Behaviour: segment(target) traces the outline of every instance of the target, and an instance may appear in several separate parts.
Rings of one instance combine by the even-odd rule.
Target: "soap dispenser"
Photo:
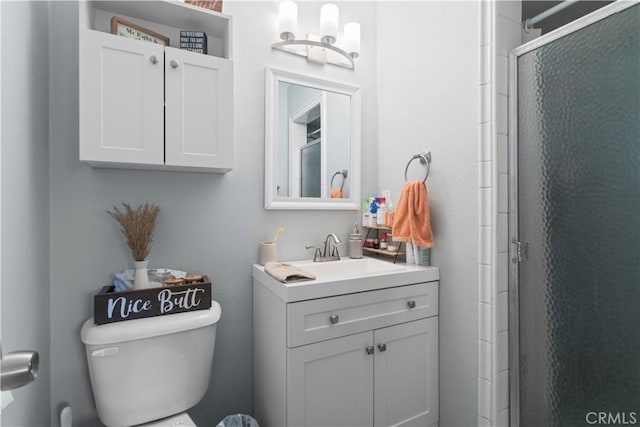
[[[355,227],[353,231],[349,236],[348,246],[349,250],[349,257],[358,259],[363,257],[363,249],[362,251],[363,242],[362,235],[358,227],[357,223],[355,223]]]

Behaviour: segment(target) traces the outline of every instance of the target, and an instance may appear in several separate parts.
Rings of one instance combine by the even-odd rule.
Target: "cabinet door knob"
[[[151,63],[155,65],[156,64],[159,62],[157,57],[154,55],[152,55],[149,59]]]
[[[339,321],[339,316],[337,315],[331,315],[329,319],[331,324],[337,324]]]
[[[381,343],[379,344],[378,345],[378,349],[381,353],[382,352],[386,351],[387,347],[386,344],[382,343]]]
[[[407,306],[410,310],[411,309],[415,308],[416,304],[417,303],[413,300],[411,300],[407,302]]]
[[[374,352],[374,347],[372,346],[367,346],[365,350],[367,355],[372,355]]]
[[[179,67],[179,63],[177,61],[173,60],[170,61],[170,65],[173,69],[177,69]]]

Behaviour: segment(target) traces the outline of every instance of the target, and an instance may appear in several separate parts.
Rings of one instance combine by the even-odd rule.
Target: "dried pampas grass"
[[[124,209],[122,210],[114,206],[112,210],[106,212],[120,224],[122,232],[126,239],[134,261],[145,261],[150,251],[159,212],[159,207],[148,203],[143,204],[134,210],[129,204],[123,203]]]

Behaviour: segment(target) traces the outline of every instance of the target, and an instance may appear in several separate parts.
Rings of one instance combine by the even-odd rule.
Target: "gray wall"
[[[15,2],[1,1],[2,92],[1,201],[2,209],[1,266],[2,276],[2,349],[4,353],[20,350],[37,350],[41,358],[40,374],[36,382],[14,391],[14,402],[2,412],[2,424],[6,426],[24,425],[31,426],[49,425],[50,377],[49,326],[49,295],[50,291],[49,270],[49,117],[49,2]]]
[[[234,16],[235,88],[235,170],[223,175],[96,169],[78,162],[77,13],[75,3],[51,2],[51,22],[64,24],[51,26],[50,83],[51,125],[48,129],[47,58],[47,7],[38,2],[7,6],[2,1],[3,87],[2,205],[3,345],[8,351],[11,336],[5,327],[25,311],[26,303],[8,305],[7,300],[38,299],[37,324],[46,324],[50,291],[50,327],[33,331],[37,341],[18,343],[27,347],[40,347],[46,365],[39,383],[16,394],[17,400],[2,416],[31,417],[28,425],[47,425],[46,416],[37,410],[50,401],[52,425],[57,425],[59,406],[66,401],[73,407],[75,426],[95,425],[97,421],[79,329],[83,321],[92,315],[92,296],[101,285],[109,282],[111,273],[131,266],[126,247],[116,225],[103,211],[121,202],[140,203],[148,200],[162,207],[159,226],[150,259],[152,266],[168,266],[209,273],[214,279],[214,296],[223,306],[210,388],[202,403],[190,412],[198,422],[213,424],[230,412],[252,412],[251,297],[250,264],[257,261],[257,243],[269,239],[280,225],[287,229],[279,241],[281,259],[307,258],[304,243],[319,243],[328,230],[347,236],[357,212],[307,212],[267,211],[263,210],[264,66],[270,65],[362,86],[363,127],[363,197],[390,188],[396,201],[400,191],[404,166],[411,154],[429,148],[435,157],[429,182],[436,242],[432,263],[441,267],[440,379],[441,425],[475,425],[477,374],[477,142],[478,102],[477,92],[479,4],[447,2],[397,3],[341,3],[341,22],[356,20],[362,23],[363,41],[355,72],[330,66],[321,67],[294,56],[270,50],[269,44],[277,39],[277,3],[225,2],[225,12]],[[320,3],[300,2],[300,34],[317,29]],[[31,30],[31,49],[7,45],[5,34],[21,34],[26,22]],[[43,403],[27,414],[21,402],[32,389]],[[32,281],[13,288],[9,271],[29,271]],[[46,340],[51,332],[51,388],[48,382]],[[16,20],[6,17],[8,9],[17,11]],[[16,61],[8,71],[6,61]],[[7,144],[13,138],[21,144]]]
[[[390,189],[396,203],[403,184],[405,165],[413,154],[430,150],[433,159],[428,184],[434,240],[432,263],[440,268],[440,426],[468,426],[476,424],[477,399],[478,277],[478,201],[479,43],[480,2],[431,1],[427,2],[378,2],[378,9],[378,161],[377,165],[379,190]],[[413,161],[408,179],[422,179],[425,171],[418,161]]]
[[[65,24],[52,26],[51,83],[52,117],[50,158],[51,174],[51,326],[52,376],[51,417],[57,421],[60,402],[68,402],[73,407],[75,426],[96,425],[96,416],[84,353],[79,336],[80,326],[92,313],[92,296],[101,285],[109,282],[111,273],[131,266],[128,251],[116,225],[104,211],[122,202],[137,204],[148,201],[161,206],[159,223],[150,259],[150,266],[169,266],[210,274],[214,281],[214,298],[222,305],[210,387],[203,401],[190,412],[202,425],[212,425],[229,413],[252,413],[252,349],[251,264],[257,262],[258,243],[270,239],[280,225],[287,230],[278,240],[281,259],[305,258],[311,255],[304,250],[305,243],[320,243],[327,232],[334,231],[346,238],[358,216],[356,212],[267,211],[263,209],[264,137],[264,96],[265,66],[269,65],[356,84],[362,86],[364,164],[376,164],[376,94],[375,7],[373,3],[340,3],[342,19],[361,21],[363,28],[363,53],[355,72],[331,66],[319,67],[296,56],[270,50],[270,43],[277,39],[277,2],[225,2],[223,10],[234,18],[235,140],[235,168],[225,175],[96,169],[78,162],[78,101],[77,12],[75,3],[55,2],[51,4],[53,22]],[[321,3],[299,3],[301,33],[316,29]],[[362,177],[364,194],[374,192],[376,178],[371,168],[364,168]]]

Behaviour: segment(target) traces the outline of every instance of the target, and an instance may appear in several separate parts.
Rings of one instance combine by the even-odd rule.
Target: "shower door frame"
[[[508,88],[509,97],[508,114],[508,148],[509,186],[509,228],[508,235],[510,264],[508,277],[509,347],[509,404],[510,426],[519,427],[520,423],[520,377],[519,364],[520,358],[519,335],[519,264],[516,260],[516,244],[519,240],[518,227],[518,98],[518,58],[523,55],[584,28],[617,13],[639,4],[637,1],[618,0],[547,34],[539,37],[515,49],[510,52],[508,62],[509,68],[508,73],[509,77]]]

